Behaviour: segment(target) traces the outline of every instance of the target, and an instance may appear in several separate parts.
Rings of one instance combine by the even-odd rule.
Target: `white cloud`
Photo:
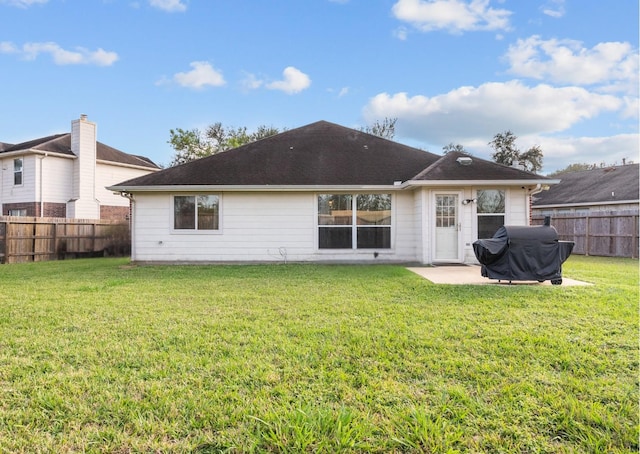
[[[509,21],[510,11],[503,9],[494,9],[489,6],[489,0],[399,0],[392,6],[392,12],[397,19],[410,23],[416,28],[422,31],[447,30],[453,33],[460,33],[466,31],[489,30],[506,30],[510,29]]]
[[[4,54],[17,53],[20,51],[18,49],[13,43],[4,41],[6,42],[0,42],[0,54]]]
[[[15,6],[23,8],[26,8],[31,6],[35,4],[43,4],[48,2],[50,0],[0,0],[0,4],[6,4],[10,6]]]
[[[550,0],[540,8],[544,14],[554,18],[559,18],[565,16],[565,8],[564,6],[565,0]]]
[[[559,83],[567,83],[581,85],[601,85],[605,89],[610,91],[619,90],[637,90],[639,65],[638,52],[628,42],[609,42],[599,43],[590,49],[583,47],[581,42],[570,40],[542,40],[539,36],[535,35],[525,39],[521,39],[509,47],[505,57],[510,65],[509,72],[516,75],[540,80],[544,79]]]
[[[50,54],[55,64],[60,65],[74,65],[81,64],[103,66],[110,66],[118,60],[118,55],[114,52],[109,52],[100,48],[94,51],[90,51],[82,47],[78,47],[73,50],[65,50],[57,44],[53,42],[33,43],[25,43],[21,48],[9,42],[2,42],[0,45],[0,53],[11,54],[18,54],[27,60],[34,60],[41,54]]]
[[[255,75],[251,73],[245,73],[245,77],[241,80],[241,86],[244,91],[254,90],[260,88],[264,83],[264,81],[260,79]]]
[[[604,112],[620,110],[624,103],[614,96],[591,93],[579,87],[568,87],[556,88],[543,84],[530,88],[515,80],[505,83],[487,83],[477,87],[462,87],[445,94],[432,97],[418,95],[410,97],[405,93],[390,94],[382,93],[372,98],[364,109],[364,117],[369,121],[386,117],[398,117],[398,129],[402,129],[402,133],[417,140],[444,142],[445,143],[489,137],[502,130],[510,129],[518,134],[547,133],[565,131],[580,121],[592,118]]]
[[[406,40],[408,36],[408,31],[406,27],[399,27],[393,31],[393,35],[398,39],[402,41]]]
[[[537,136],[518,137],[518,145],[521,150],[526,150],[534,145],[539,145],[543,152],[543,160],[544,172],[548,173],[565,168],[569,165],[581,163],[600,165],[622,164],[623,159],[628,163],[632,162],[639,163],[638,150],[640,146],[640,136],[636,134],[620,134],[607,137],[564,137],[560,138]]]
[[[196,61],[189,64],[193,68],[192,71],[176,73],[173,78],[174,81],[181,86],[196,89],[201,89],[207,86],[221,86],[226,83],[221,72],[212,67],[211,64],[205,61]]]
[[[296,68],[291,66],[287,67],[283,72],[284,79],[279,81],[272,82],[266,85],[267,88],[282,91],[288,94],[293,94],[298,93],[307,88],[311,85],[311,80],[308,75],[305,74]]]
[[[181,0],[149,0],[149,4],[153,7],[169,12],[182,12],[186,11],[187,7]]]
[[[534,145],[540,145],[544,154],[544,172],[550,172],[578,162],[598,163],[604,159],[609,163],[626,159],[638,162],[639,134],[623,134],[611,137],[587,138],[558,137],[580,122],[610,112],[631,113],[638,103],[633,100],[621,99],[612,95],[593,93],[579,87],[554,87],[542,84],[530,88],[517,80],[504,83],[487,83],[477,87],[462,87],[441,95],[430,97],[420,95],[410,96],[405,93],[388,94],[383,92],[372,98],[363,110],[364,120],[369,123],[380,118],[398,118],[396,129],[398,138],[412,141],[414,145],[431,147],[430,151],[440,153],[443,145],[453,142],[463,144],[468,151],[482,158],[490,159],[491,150],[488,143],[497,132],[512,130],[518,137],[518,148],[525,150]]]

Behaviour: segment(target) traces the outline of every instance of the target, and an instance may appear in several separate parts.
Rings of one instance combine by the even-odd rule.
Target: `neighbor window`
[[[190,195],[188,196],[174,196],[174,229],[179,230],[219,230],[219,195]]]
[[[318,248],[323,249],[389,249],[391,245],[391,194],[320,194],[318,198]]]
[[[27,210],[25,209],[9,209],[8,211],[8,215],[11,216],[27,216]]]
[[[505,221],[505,190],[487,189],[487,190],[477,190],[477,210],[478,238],[491,238],[500,227],[504,225]]]
[[[15,159],[14,160],[14,185],[22,185],[23,183],[23,159],[21,158],[17,158]]]

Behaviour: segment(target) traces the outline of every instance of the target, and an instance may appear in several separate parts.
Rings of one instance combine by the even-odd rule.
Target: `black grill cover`
[[[574,242],[559,241],[557,232],[554,227],[546,225],[538,226],[501,226],[491,239],[480,239],[473,243],[474,252],[481,265],[481,275],[491,279],[506,280],[535,280],[539,281],[550,280],[554,283],[561,283],[561,266],[571,253]]]

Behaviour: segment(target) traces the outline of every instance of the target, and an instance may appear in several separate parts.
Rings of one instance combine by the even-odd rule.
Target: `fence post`
[[[589,256],[590,248],[590,240],[589,242],[590,236],[590,218],[588,214],[587,214],[585,219],[586,221],[585,243],[585,256]]]
[[[640,247],[638,243],[638,237],[640,237],[640,232],[638,232],[639,228],[638,229],[639,222],[638,215],[637,215],[633,217],[633,238],[631,241],[631,247],[633,248],[631,252],[631,258],[638,258],[638,250]]]

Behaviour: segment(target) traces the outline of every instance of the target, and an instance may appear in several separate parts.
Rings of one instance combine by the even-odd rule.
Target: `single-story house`
[[[0,143],[0,215],[19,216],[125,220],[129,218],[129,201],[105,189],[109,185],[161,170],[158,166],[146,157],[128,154],[97,141],[97,125],[87,119],[86,114],[71,122],[71,132],[48,136],[17,144]]]
[[[328,122],[320,121],[224,152],[113,185],[107,189],[120,193],[132,201],[132,261],[139,263],[289,262],[316,262],[477,263],[472,246],[477,238],[490,237],[502,224],[529,225],[531,196],[557,180],[456,152],[441,156]]]
[[[536,195],[533,199],[532,211],[534,215],[559,215],[590,214],[596,212],[638,212],[640,201],[640,164],[625,164],[627,165],[611,166],[581,171],[569,172],[558,175],[560,182],[544,192]]]

